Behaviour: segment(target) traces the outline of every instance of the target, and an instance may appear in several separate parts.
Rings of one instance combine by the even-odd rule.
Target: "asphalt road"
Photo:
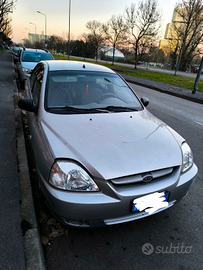
[[[202,263],[203,207],[203,185],[202,183],[203,167],[201,159],[203,147],[202,133],[203,125],[202,117],[203,110],[203,106],[195,103],[170,96],[142,87],[136,85],[135,88],[139,96],[147,96],[150,100],[149,111],[167,123],[184,137],[190,145],[193,151],[196,163],[199,168],[199,172],[195,186],[184,199],[173,207],[157,214],[137,221],[109,227],[93,229],[80,229],[70,228],[62,235],[58,237],[53,237],[51,241],[44,246],[45,257],[48,270],[71,270],[75,269],[82,270],[101,270],[105,269],[118,270],[138,270],[145,269],[155,270],[159,269],[188,270],[203,270]],[[49,235],[51,231],[56,230],[56,225],[48,224],[51,220],[51,215],[41,225],[41,232],[43,236]],[[48,211],[44,207],[41,214],[49,215]]]

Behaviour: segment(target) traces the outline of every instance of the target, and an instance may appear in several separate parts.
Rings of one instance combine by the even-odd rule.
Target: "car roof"
[[[108,68],[98,64],[89,63],[80,61],[61,60],[51,60],[47,61],[43,61],[47,63],[49,67],[49,71],[69,70],[87,71],[106,72],[115,74],[116,73],[112,70]]]

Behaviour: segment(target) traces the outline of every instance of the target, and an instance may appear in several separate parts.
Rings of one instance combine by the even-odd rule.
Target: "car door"
[[[39,112],[40,98],[41,91],[43,78],[44,74],[44,66],[40,64],[34,69],[34,70],[30,78],[28,88],[28,96],[30,96],[33,100],[33,105],[37,107],[38,108],[36,113],[34,112],[29,112],[28,115],[28,119],[31,137],[33,150],[37,167],[41,163],[39,162],[43,163],[43,148],[44,144],[43,140],[43,136],[41,131],[40,116]]]

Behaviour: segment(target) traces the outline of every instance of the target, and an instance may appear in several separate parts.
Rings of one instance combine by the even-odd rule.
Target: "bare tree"
[[[201,54],[203,52],[199,46],[203,41],[203,31],[202,27],[203,23],[203,17],[202,13],[203,9],[203,0],[182,0],[176,4],[175,11],[174,19],[171,30],[171,36],[173,36],[173,43],[174,45],[173,52],[176,52],[176,57],[178,54],[177,61],[177,70],[185,71],[188,67],[195,55]]]
[[[95,50],[95,56],[97,61],[97,59],[98,51],[99,47],[102,43],[104,41],[104,37],[103,24],[99,21],[94,20],[92,21],[87,22],[86,27],[90,32],[85,38],[86,39],[87,39],[94,44]]]
[[[112,46],[113,48],[113,57],[112,64],[114,64],[115,52],[116,47],[117,43],[120,43],[124,41],[127,37],[126,38],[126,33],[128,28],[122,16],[120,15],[117,16],[113,15],[106,25],[104,23],[103,28],[103,29],[106,35],[106,41],[107,39]]]
[[[156,39],[157,36],[159,32],[160,26],[161,16],[162,16],[160,11],[158,8],[157,1],[155,0],[141,0],[138,5],[137,10],[135,8],[135,4],[131,4],[131,6],[127,8],[126,8],[125,12],[126,16],[126,20],[128,25],[130,37],[129,43],[133,44],[134,49],[135,59],[135,68],[136,68],[138,60],[138,52],[143,40],[151,40],[147,43],[151,44],[152,40]]]
[[[49,40],[49,48],[55,53],[60,53],[64,52],[65,46],[65,41],[62,37],[54,35],[50,37]]]
[[[13,11],[13,7],[16,1],[8,0],[0,0],[0,35],[1,39],[5,39],[9,37],[12,33],[12,29],[10,24],[11,20],[9,17],[9,13],[12,13]]]
[[[4,18],[1,23],[0,26],[0,38],[5,41],[10,35],[11,37],[12,32],[12,28],[10,22],[12,21],[7,17],[9,16],[4,16]]]
[[[27,48],[32,48],[32,44],[28,39],[24,39],[23,42],[23,46],[25,46]]]

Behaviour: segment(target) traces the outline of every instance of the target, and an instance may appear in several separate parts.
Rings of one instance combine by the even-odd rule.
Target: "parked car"
[[[117,224],[143,218],[168,208],[183,198],[194,184],[198,170],[193,161],[193,154],[188,144],[177,132],[151,114],[146,108],[149,102],[147,98],[139,99],[135,92],[125,81],[122,77],[110,69],[102,66],[88,63],[68,61],[42,61],[35,68],[25,87],[26,98],[19,100],[18,106],[28,112],[28,119],[36,165],[41,189],[50,208],[58,219],[66,225],[80,227],[93,227]]]
[[[13,52],[13,57],[14,63],[15,63],[19,62],[21,50],[22,50],[22,47],[14,47]]]
[[[35,49],[31,49],[23,48],[20,53],[19,58],[17,61],[19,63],[17,63],[19,78],[21,86],[23,89],[26,78],[29,78],[30,74],[34,68],[37,64],[39,62],[43,60],[53,60],[54,58],[51,54],[51,53],[46,50]]]

